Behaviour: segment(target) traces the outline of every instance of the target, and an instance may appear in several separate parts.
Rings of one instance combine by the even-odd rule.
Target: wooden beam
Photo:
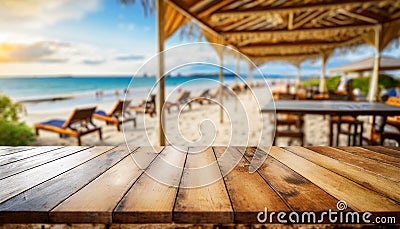
[[[292,12],[290,12],[288,16],[288,30],[292,30],[293,28],[293,23],[294,13]]]
[[[254,55],[248,55],[248,57],[252,60],[266,60],[264,61],[273,60],[281,60],[300,59],[305,59],[318,58],[320,55],[320,53],[305,54],[301,53],[302,54],[286,55],[264,55],[260,56]]]
[[[289,30],[291,31],[285,30],[280,30],[258,31],[238,31],[224,32],[220,33],[225,37],[227,38],[234,37],[251,37],[256,36],[260,38],[264,36],[271,36],[279,34],[280,35],[286,36],[290,36],[297,35],[301,33],[306,33],[313,36],[316,34],[319,34],[329,32],[337,33],[338,32],[344,32],[349,30],[353,31],[362,30],[372,30],[374,27],[374,25],[354,25],[352,26],[340,26],[329,28],[317,28],[307,29]]]
[[[236,28],[235,30],[242,30],[246,28],[248,28],[252,26],[257,25],[265,21],[267,21],[263,18],[255,18],[255,20],[248,22]]]
[[[296,29],[302,26],[307,23],[311,20],[316,17],[322,13],[323,13],[323,10],[317,10],[299,22],[293,25],[293,29]]]
[[[204,1],[199,1],[190,7],[189,10],[191,12],[196,13],[203,10],[208,7],[208,6],[216,3],[220,1],[217,0],[202,0]]]
[[[277,49],[293,49],[300,48],[298,49],[308,48],[308,47],[317,49],[320,48],[331,48],[339,46],[343,43],[342,42],[324,43],[304,43],[298,42],[300,43],[286,44],[275,44],[257,45],[253,45],[241,47],[240,50],[245,51],[249,51],[272,48]]]
[[[256,16],[265,16],[265,14],[273,13],[282,14],[287,14],[291,12],[296,13],[303,12],[309,10],[332,10],[341,9],[345,7],[366,7],[372,4],[377,3],[388,3],[392,2],[388,0],[355,0],[351,1],[343,1],[331,3],[309,4],[305,4],[301,6],[287,7],[269,7],[265,9],[259,10],[232,10],[214,13],[211,17],[223,17],[232,16],[243,17],[251,15]]]
[[[198,14],[198,18],[202,18],[210,16],[211,14],[225,6],[231,3],[236,0],[223,0],[225,1],[220,1],[220,2],[212,6]]]
[[[338,9],[337,12],[359,20],[374,24],[378,23],[378,20],[377,20],[373,18],[369,17],[359,14],[353,13],[349,11],[342,9]]]
[[[204,23],[191,13],[185,10],[179,5],[174,2],[175,1],[169,0],[165,0],[165,2],[169,4],[173,7],[180,13],[190,19],[194,21],[199,27],[216,36],[221,38],[222,41],[224,38],[210,26]]]
[[[247,18],[240,20],[239,20],[236,22],[230,25],[225,26],[220,30],[222,31],[226,31],[233,30],[238,27],[242,25],[252,21],[258,18],[251,17],[247,17]]]

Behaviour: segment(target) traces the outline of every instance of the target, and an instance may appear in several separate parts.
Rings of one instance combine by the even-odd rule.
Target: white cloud
[[[17,26],[23,28],[41,28],[48,25],[52,25],[58,22],[66,20],[80,20],[86,13],[97,10],[100,5],[100,0],[87,0],[83,1],[69,0],[53,0],[49,1],[43,0],[25,0],[21,1],[11,0],[2,0],[0,3],[0,29],[11,28]]]
[[[135,28],[135,24],[131,23],[119,23],[118,26],[118,28],[123,30],[126,31],[133,31]]]

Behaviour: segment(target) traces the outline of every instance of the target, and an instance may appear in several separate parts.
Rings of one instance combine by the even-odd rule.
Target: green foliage
[[[400,86],[400,81],[387,74],[380,74],[378,82],[379,87],[379,91],[384,88],[388,89]],[[362,94],[368,94],[369,87],[370,81],[370,76],[364,76],[366,77],[354,78],[352,80],[352,86],[355,90],[355,88],[359,88]],[[326,80],[326,86],[329,91],[335,91],[340,82],[340,76],[334,76]],[[302,82],[301,86],[318,86],[319,84],[319,79],[313,78],[315,79],[310,79]]]
[[[18,119],[17,111],[19,108],[20,107],[16,104],[13,104],[10,98],[6,96],[4,96],[0,94],[0,119],[4,119],[10,121],[17,121]]]
[[[18,112],[21,108],[18,104],[14,104],[9,97],[0,94],[0,145],[14,146],[23,145],[27,145],[34,141],[35,137],[32,129],[24,123],[18,121]]]
[[[4,120],[5,119],[0,119],[0,145],[15,146],[27,145],[35,140],[35,136],[34,136],[32,128],[31,128],[24,123],[20,122],[16,122]]]
[[[335,91],[340,83],[341,76],[335,76],[333,77],[332,77],[326,80],[326,86],[329,92],[330,91]]]
[[[319,84],[319,79],[313,78],[311,79],[306,80],[302,82],[301,81],[301,86],[305,87],[314,86],[318,86]]]

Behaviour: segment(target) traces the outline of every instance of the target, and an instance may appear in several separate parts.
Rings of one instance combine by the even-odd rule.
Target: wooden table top
[[[275,100],[274,103],[267,104],[262,110],[262,112],[292,112],[308,114],[330,114],[334,115],[341,114],[364,115],[385,115],[389,116],[396,115],[400,115],[400,106],[391,106],[383,103],[373,102],[340,101],[330,100]]]
[[[303,212],[308,211],[323,212],[331,209],[335,211],[339,200],[347,203],[347,211],[369,212],[379,214],[394,214],[399,223],[400,201],[400,147],[295,147],[272,147],[262,166],[254,173],[248,173],[249,164],[256,150],[268,151],[269,148],[213,147],[194,154],[196,148],[190,148],[184,154],[171,147],[160,147],[156,149],[148,147],[131,147],[131,152],[124,146],[69,147],[47,146],[43,147],[0,147],[0,223],[173,223],[257,223],[257,215],[266,208],[271,212]],[[205,186],[185,189],[205,177],[222,178],[222,174],[227,174],[224,178]],[[170,185],[161,184],[148,175],[151,171],[160,173]],[[163,160],[172,161],[178,168],[171,169],[161,165]],[[213,163],[205,173],[196,173],[196,169]],[[140,168],[133,159],[132,155],[140,155],[140,164],[145,168]],[[237,158],[238,164],[230,171],[231,165]]]

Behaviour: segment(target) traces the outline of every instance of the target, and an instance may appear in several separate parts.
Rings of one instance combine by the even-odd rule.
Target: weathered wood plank
[[[0,156],[4,156],[15,153],[22,151],[33,149],[34,149],[34,147],[26,146],[21,146],[17,147],[13,147],[1,150],[0,151]]]
[[[112,212],[115,207],[122,198],[126,192],[143,172],[143,170],[136,163],[133,157],[128,156],[101,175],[93,181],[71,196],[64,201],[50,212],[50,222],[55,223],[112,223]],[[161,147],[155,150],[151,147],[142,147],[134,152],[136,158],[140,158],[140,165],[147,167],[162,149]]]
[[[387,147],[375,146],[363,146],[363,148],[379,153],[394,157],[399,158],[400,158],[400,152],[397,150],[391,149]]]
[[[106,152],[115,147],[97,147],[93,148],[90,148],[79,153],[71,155],[44,165],[39,167],[34,168],[10,177],[0,180],[0,187],[7,187],[7,189],[0,189],[0,203],[1,203],[24,191],[45,181],[50,179],[83,163],[89,160]],[[1,172],[1,166],[0,169]]]
[[[126,146],[122,146],[115,149],[112,149],[60,175],[38,185],[8,200],[0,205],[0,223],[13,223],[13,220],[18,219],[18,222],[31,223],[44,223],[48,222],[49,211],[70,196],[101,174],[124,158],[128,156],[129,153]],[[31,214],[27,217],[21,218],[23,212],[30,212]]]
[[[24,160],[20,160],[14,163],[7,164],[1,167],[0,168],[1,169],[0,180],[4,179],[27,170],[46,164],[64,157],[66,157],[79,152],[83,150],[88,149],[88,147],[71,146],[71,147],[62,148],[57,150],[52,151],[48,154],[42,154],[36,157],[28,158]]]
[[[172,213],[186,157],[186,153],[180,152],[172,147],[167,146],[156,158],[139,178],[123,198],[114,211],[113,220],[114,223],[172,223]]]
[[[275,189],[286,202],[290,206],[291,210],[298,211],[314,211],[316,212],[325,211],[329,209],[336,209],[336,205],[338,200],[331,195],[296,172],[271,156],[267,156],[262,166],[258,169],[258,173]],[[252,158],[256,155],[262,155],[267,152],[255,154],[255,151],[262,149],[250,148],[244,149],[244,147],[238,147],[249,161],[254,160],[261,160],[258,158]]]
[[[190,147],[188,153],[179,189],[173,214],[173,222],[178,223],[233,223],[233,212],[228,194],[212,148],[210,147],[204,150],[196,147]]]
[[[12,163],[25,159],[43,154],[47,153],[53,150],[61,148],[61,146],[41,146],[43,147],[39,147],[32,149],[24,151],[21,151],[17,153],[11,154],[4,156],[0,157],[0,166]]]
[[[396,202],[385,197],[348,179],[343,177],[305,159],[291,152],[284,149],[272,147],[268,154],[275,158],[318,186],[336,198],[344,201],[353,209],[357,211],[381,212],[394,211],[400,211],[400,206]],[[268,150],[264,147],[260,147],[264,150]]]
[[[249,173],[248,168],[249,162],[245,159],[240,151],[234,147],[214,147],[215,153],[227,187],[234,211],[235,223],[258,223],[257,218],[257,214],[264,211],[265,207],[267,207],[269,211],[286,211],[290,210],[278,195],[263,179],[258,173]],[[237,165],[231,170],[232,166],[237,163]]]
[[[399,167],[400,167],[400,158],[398,158],[391,156],[385,154],[377,153],[368,149],[367,149],[360,147],[336,147],[339,148],[341,150],[351,153],[355,155],[369,158],[381,162],[379,163],[384,163]]]
[[[366,170],[379,175],[387,179],[390,179],[397,182],[400,181],[400,177],[399,168],[388,164],[384,164],[368,158],[360,157],[342,150],[330,147],[311,146],[306,148],[310,149],[318,153],[335,159],[342,162],[347,163],[352,165]]]
[[[291,147],[286,147],[284,148],[304,158],[329,170],[333,172],[343,176],[365,187],[375,191],[383,194],[388,197],[400,202],[400,194],[399,183],[385,178],[369,171],[335,159],[318,153],[314,151],[307,149],[303,147],[298,147],[295,146]],[[400,169],[398,169],[398,170],[400,174]]]
[[[393,150],[400,151],[400,147],[398,146],[385,146],[385,148],[392,149]]]

